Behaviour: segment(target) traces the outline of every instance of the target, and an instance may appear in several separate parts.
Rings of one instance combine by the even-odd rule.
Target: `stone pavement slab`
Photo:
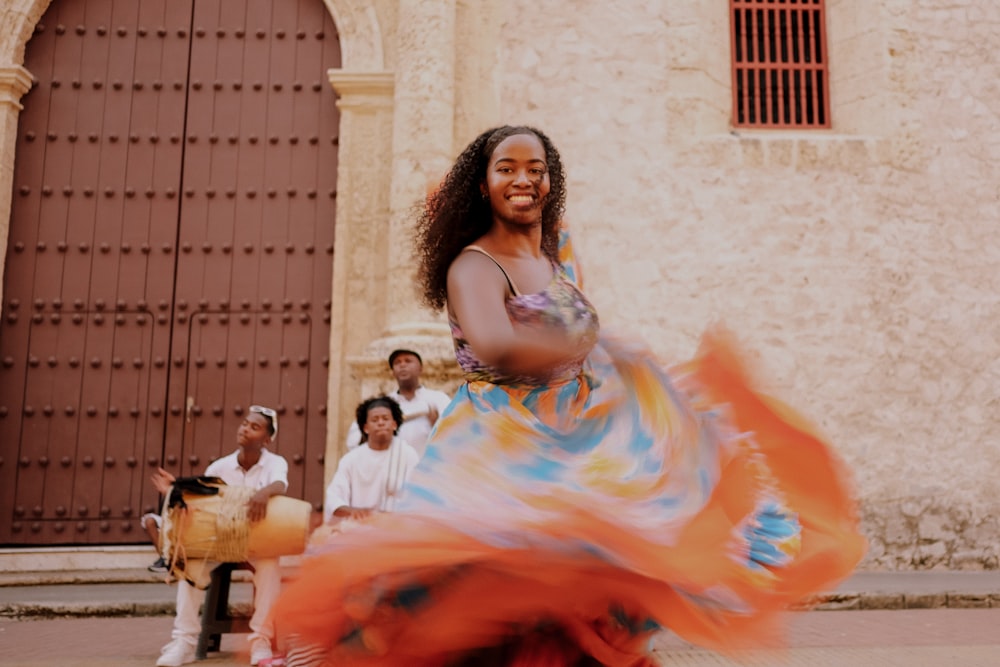
[[[998,667],[997,655],[1000,645],[992,646],[950,647],[921,647],[811,648],[791,649],[782,653],[760,653],[734,660],[715,654],[700,652],[680,652],[660,657],[660,664],[666,667]]]
[[[0,617],[63,616],[143,616],[173,614],[176,589],[164,583],[163,575],[153,575],[145,571],[127,570],[119,572],[108,571],[48,573],[41,580],[38,573],[23,574],[9,573],[0,574]],[[1000,608],[1000,571],[956,572],[857,572],[834,591],[814,597],[809,607],[824,610],[955,608]],[[234,581],[231,599],[235,605],[249,605],[252,595],[248,576]]]
[[[133,667],[154,664],[162,646],[170,640],[172,617],[159,616],[140,618],[69,618],[20,620],[0,620],[0,667]],[[222,635],[222,652],[209,654],[209,659],[195,663],[204,667],[244,667],[249,664],[245,635]]]
[[[941,609],[933,610],[847,611],[839,613],[795,612],[789,614],[788,648],[781,651],[752,651],[730,658],[690,645],[667,633],[655,645],[655,654],[663,667],[997,667],[1000,663],[1000,609]],[[153,664],[162,644],[169,639],[171,619],[167,617],[138,618],[70,618],[22,620],[0,620],[0,667],[133,667]],[[201,667],[242,667],[249,664],[245,649],[245,635],[223,635],[222,653],[213,653],[209,659],[195,664]]]
[[[143,616],[170,615],[175,612],[176,586],[162,582],[156,583],[67,584],[0,587],[0,616],[11,617],[56,616]],[[229,600],[232,606],[249,608],[252,600],[252,584],[248,582],[234,582],[231,587]]]
[[[965,593],[1000,592],[1000,570],[970,571],[930,571],[874,572],[862,571],[856,572],[836,589],[842,592],[860,591],[865,592],[896,593],[946,591]]]
[[[918,609],[941,608],[1000,608],[1000,570],[986,571],[917,571],[895,572],[856,572],[834,591],[816,596],[810,606],[825,610],[844,609]]]
[[[693,646],[671,634],[665,634],[657,641],[655,653],[663,667],[977,667],[1000,667],[1000,608],[994,609],[935,609],[846,611],[842,613],[798,612],[789,614],[787,649],[749,651],[728,657]]]

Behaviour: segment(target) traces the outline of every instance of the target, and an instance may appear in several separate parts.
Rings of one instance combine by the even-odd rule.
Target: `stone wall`
[[[994,227],[1000,219],[995,165],[1000,157],[1000,70],[990,54],[999,44],[1000,5],[987,0],[966,0],[952,3],[842,0],[828,2],[834,128],[820,132],[729,131],[728,3],[576,3],[572,12],[518,0],[508,3],[500,39],[501,119],[543,127],[560,146],[569,174],[569,217],[592,295],[607,326],[642,337],[669,362],[693,353],[703,328],[719,320],[736,332],[758,363],[762,387],[791,401],[818,423],[855,472],[871,549],[865,565],[884,568],[996,567],[1000,552],[997,415],[1000,381],[1000,254]]]
[[[499,122],[528,123],[545,129],[561,148],[570,178],[568,215],[591,294],[607,327],[643,338],[669,363],[692,354],[702,329],[719,320],[734,330],[758,363],[761,386],[800,407],[831,438],[854,472],[871,547],[866,566],[886,568],[996,568],[1000,554],[1000,452],[996,408],[1000,400],[1000,251],[994,228],[1000,218],[1000,190],[994,172],[1000,156],[1000,65],[995,57],[1000,7],[994,0],[827,0],[833,129],[813,133],[731,131],[728,3],[618,2],[531,0],[325,0],[340,32],[344,67],[329,78],[343,98],[327,458],[330,475],[355,402],[388,382],[383,354],[396,342],[424,338],[435,356],[429,369],[440,382],[454,381],[440,318],[399,303],[409,280],[405,211],[452,155],[481,130]],[[23,46],[49,0],[4,0],[0,13],[0,248],[4,252],[17,100],[24,85]]]

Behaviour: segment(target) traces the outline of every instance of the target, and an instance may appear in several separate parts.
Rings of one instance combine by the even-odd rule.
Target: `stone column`
[[[378,301],[369,305],[382,308],[383,320],[380,336],[368,343],[360,353],[348,358],[352,374],[357,380],[355,400],[395,388],[387,364],[388,353],[402,346],[419,351],[424,361],[424,378],[429,386],[451,390],[457,382],[457,374],[449,330],[442,317],[431,313],[421,306],[415,283],[415,264],[413,260],[414,208],[426,196],[428,185],[439,181],[451,165],[454,127],[455,81],[455,0],[399,0],[398,12],[391,173],[387,227],[373,259],[385,278]]]
[[[349,371],[348,356],[357,354],[371,342],[372,332],[381,332],[385,326],[386,273],[375,259],[388,231],[391,162],[387,159],[392,153],[394,73],[384,71],[360,72],[333,69],[328,71],[329,81],[339,96],[340,117],[335,247],[333,273],[326,456],[326,479],[331,477],[341,454],[342,443],[359,397],[357,381]]]
[[[29,71],[20,65],[0,67],[0,157],[0,195],[0,293],[2,293],[4,269],[9,233],[12,201],[14,162],[19,114],[23,108],[19,101],[32,86],[33,78]]]
[[[461,150],[475,137],[487,129],[502,124],[500,97],[501,79],[505,68],[499,62],[501,55],[501,31],[513,9],[503,2],[476,0],[457,0],[456,13],[456,52],[462,54],[455,61],[455,86],[454,135],[453,148],[456,153]]]
[[[426,196],[428,185],[439,181],[451,164],[454,125],[455,83],[455,0],[399,0],[397,44],[398,64],[395,74],[395,121],[393,135],[393,161],[387,265],[391,289],[386,310],[387,335],[423,335],[441,330],[442,325],[429,326],[429,314],[419,306],[412,287],[415,267],[412,261],[414,206]]]

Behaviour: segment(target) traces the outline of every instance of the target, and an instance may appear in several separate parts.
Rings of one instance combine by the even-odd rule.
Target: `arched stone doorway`
[[[292,493],[319,504],[322,494],[334,220],[337,194],[338,113],[324,72],[340,65],[339,41],[331,17],[318,0],[299,0],[296,10],[272,15],[270,2],[246,0],[163,0],[141,4],[102,0],[60,0],[48,7],[27,47],[25,66],[37,79],[19,123],[0,341],[0,445],[5,465],[0,465],[1,542],[23,544],[135,542],[137,514],[152,508],[156,498],[146,482],[151,467],[162,464],[179,475],[200,471],[210,459],[229,450],[240,416],[253,401],[282,409],[279,450],[291,461]],[[25,22],[45,2],[26,7]]]

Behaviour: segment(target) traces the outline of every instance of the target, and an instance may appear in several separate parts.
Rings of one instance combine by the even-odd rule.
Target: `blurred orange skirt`
[[[697,358],[668,374],[644,348],[603,337],[575,380],[543,386],[467,382],[440,420],[397,513],[384,514],[331,535],[304,562],[296,579],[286,586],[273,614],[280,640],[290,646],[289,664],[435,667],[494,664],[545,667],[595,665],[626,667],[649,666],[652,635],[666,628],[694,643],[724,651],[780,642],[780,612],[817,592],[831,589],[853,569],[865,551],[845,466],[795,412],[753,391],[734,348],[720,335],[708,335]]]

